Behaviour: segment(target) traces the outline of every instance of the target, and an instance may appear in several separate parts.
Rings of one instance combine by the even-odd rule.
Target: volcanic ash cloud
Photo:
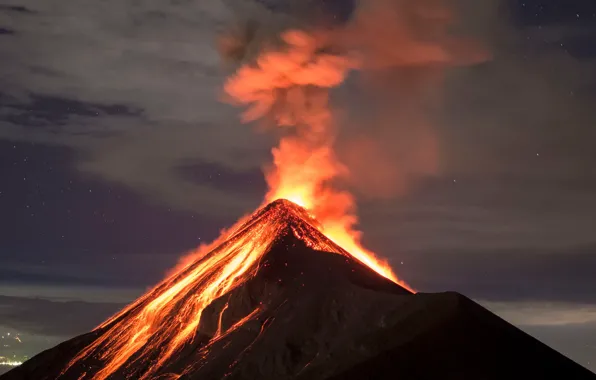
[[[318,24],[302,17],[306,12],[294,2],[293,13],[278,15],[254,4],[243,9],[238,21],[223,33],[219,42],[222,58],[237,65],[223,87],[229,102],[244,107],[243,122],[258,121],[276,129],[282,128],[280,144],[272,149],[273,163],[264,168],[269,190],[264,202],[286,198],[308,209],[321,224],[325,234],[351,252],[360,252],[361,259],[396,280],[388,266],[360,245],[360,232],[356,230],[357,219],[355,197],[347,190],[351,185],[364,193],[392,195],[410,172],[432,173],[437,170],[438,144],[424,117],[424,107],[417,107],[424,102],[410,99],[424,96],[423,87],[433,86],[445,67],[477,60],[468,47],[469,41],[449,37],[448,28],[453,19],[443,1],[400,1],[376,0],[358,4],[351,19],[344,24]],[[392,92],[408,91],[412,98],[400,97],[404,101],[402,118],[393,119],[412,124],[405,129],[389,127],[381,133],[370,133],[373,128],[366,128],[365,139],[359,131],[352,137],[339,139],[338,119],[330,106],[330,91],[345,82],[350,70],[362,70],[374,91],[386,99],[392,98]],[[414,68],[419,74],[405,86],[394,78],[402,78]],[[386,136],[397,143],[398,156],[392,154],[396,147],[383,146]],[[389,86],[396,85],[395,90],[377,85],[388,79]],[[346,145],[351,149],[343,162],[338,152],[346,152]],[[385,103],[390,110],[399,109],[400,105]],[[377,115],[385,114],[386,110],[378,109]],[[404,131],[409,135],[407,139],[401,138]]]

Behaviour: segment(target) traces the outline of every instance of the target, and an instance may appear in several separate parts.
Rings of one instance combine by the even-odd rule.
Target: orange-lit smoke
[[[330,90],[343,83],[351,69],[361,68],[380,78],[374,70],[389,71],[396,67],[425,68],[454,64],[466,46],[445,37],[439,21],[448,18],[447,13],[439,11],[442,0],[370,0],[362,5],[353,22],[334,30],[302,30],[285,27],[279,44],[249,46],[257,33],[246,28],[238,38],[223,39],[224,55],[244,62],[225,84],[226,93],[234,102],[247,107],[243,121],[267,120],[284,129],[281,141],[273,151],[273,164],[265,170],[269,187],[264,202],[285,198],[304,207],[317,222],[300,222],[302,230],[292,230],[315,249],[353,256],[380,274],[403,285],[387,265],[361,246],[354,198],[340,183],[354,175],[353,164],[347,166],[338,159],[336,150],[337,122],[329,104]],[[89,356],[101,361],[99,372],[80,378],[106,379],[117,373],[143,379],[153,378],[196,334],[201,327],[201,316],[209,305],[243,283],[257,271],[261,259],[288,224],[288,218],[308,219],[304,211],[291,204],[276,209],[262,210],[250,220],[243,218],[211,244],[200,247],[160,284],[96,329],[103,333],[76,356],[63,371],[65,375]],[[217,329],[212,332],[212,343],[260,313],[259,307],[229,327],[221,326],[225,305],[220,311]],[[379,165],[370,159],[377,146],[362,140],[361,146],[370,152],[360,158],[374,170],[382,168],[384,175],[400,176],[391,165]],[[422,15],[429,30],[423,29],[414,20]],[[338,246],[328,242],[315,228],[319,230]],[[428,76],[422,75],[419,82],[427,84]],[[409,90],[420,90],[416,81]],[[390,18],[374,20],[374,14]],[[135,361],[144,361],[143,366],[135,366]],[[251,51],[257,55],[245,60]],[[410,101],[403,108],[418,104]],[[180,374],[167,374],[172,378],[178,378]],[[435,157],[422,155],[432,162]],[[427,4],[430,8],[421,8],[419,4]]]
[[[320,33],[308,33],[297,30],[284,31],[281,37],[283,44],[280,48],[265,50],[252,62],[242,66],[226,81],[225,92],[237,103],[248,106],[242,117],[245,122],[266,118],[275,122],[279,127],[293,127],[273,150],[273,165],[266,169],[266,178],[269,188],[265,202],[281,198],[290,200],[308,209],[321,225],[322,232],[361,261],[385,277],[398,281],[388,264],[379,260],[360,245],[360,234],[355,228],[357,221],[354,198],[350,193],[337,187],[337,179],[349,175],[347,168],[337,159],[334,149],[335,136],[333,115],[329,103],[329,90],[342,84],[350,70],[357,67],[354,60],[345,55],[331,49],[327,35]]]
[[[337,154],[350,170],[349,185],[364,196],[387,198],[402,195],[417,178],[438,174],[445,160],[442,156],[439,132],[446,85],[445,78],[453,67],[472,65],[486,60],[489,55],[474,39],[465,36],[467,25],[457,17],[466,12],[466,8],[457,9],[454,2],[443,0],[361,0],[351,22],[335,34],[336,43],[356,55],[360,63],[359,76],[353,80],[348,102],[358,105],[358,112],[347,111],[347,117],[341,119],[342,133],[336,144]]]
[[[235,104],[247,107],[243,115],[244,123],[262,119],[285,129],[279,145],[273,149],[273,165],[264,168],[269,189],[265,202],[284,197],[307,208],[321,224],[324,233],[359,259],[383,275],[397,281],[389,266],[360,245],[354,196],[344,188],[346,183],[365,194],[391,196],[404,190],[406,180],[412,176],[434,174],[438,169],[438,141],[426,114],[447,67],[478,62],[486,56],[470,40],[450,35],[453,19],[445,0],[368,0],[359,2],[353,18],[345,24],[325,29],[309,25],[308,21],[287,23],[286,27],[275,24],[258,25],[254,20],[222,39],[222,56],[241,62],[241,66],[225,83],[225,92]],[[377,112],[363,121],[359,132],[339,141],[337,128],[340,121],[332,111],[329,101],[330,91],[344,83],[352,68],[363,72],[363,90],[378,101],[373,107]]]

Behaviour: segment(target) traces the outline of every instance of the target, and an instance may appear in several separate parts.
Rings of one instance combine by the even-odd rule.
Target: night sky
[[[240,124],[237,110],[219,101],[224,72],[212,41],[230,8],[258,0],[200,1],[107,1],[84,3],[74,0],[0,0],[0,357],[21,360],[74,335],[85,332],[161,279],[185,252],[216,237],[219,231],[259,205],[266,189],[260,166],[268,162],[273,139]],[[592,370],[596,371],[596,42],[596,1],[587,0],[477,1],[460,0],[462,24],[490,47],[491,61],[450,73],[442,90],[444,101],[434,124],[441,145],[440,170],[436,175],[418,178],[400,196],[379,198],[361,195],[358,202],[365,245],[389,260],[399,275],[419,291],[458,290]],[[307,1],[313,12],[341,21],[349,19],[354,0]],[[257,1],[275,15],[291,8],[284,1]],[[366,112],[354,106],[349,83],[337,93],[354,112]]]

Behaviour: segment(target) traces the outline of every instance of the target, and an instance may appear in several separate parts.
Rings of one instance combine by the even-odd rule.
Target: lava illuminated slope
[[[288,201],[278,200],[259,210],[228,235],[225,241],[203,257],[185,267],[96,329],[40,354],[3,376],[1,380],[26,379],[295,379],[466,379],[504,379],[547,378],[594,379],[590,372],[525,334],[466,298],[455,293],[415,294],[391,281],[360,262],[321,233],[305,210]]]
[[[244,323],[265,313],[267,306],[259,304],[238,315],[238,308],[231,308],[228,302],[214,307],[228,296],[229,292],[245,283],[267,264],[263,259],[266,253],[301,244],[313,250],[332,252],[354,262],[351,255],[324,236],[313,226],[315,222],[304,209],[288,201],[278,200],[260,210],[229,234],[227,240],[206,255],[172,276],[95,330],[97,337],[73,358],[64,369],[63,374],[68,379],[71,373],[87,373],[82,378],[104,379],[112,375],[125,375],[137,378],[151,378],[164,372],[175,361],[186,346],[199,344],[201,355],[206,355],[211,345],[233,332]],[[210,332],[208,319],[218,316],[217,328]],[[389,284],[405,293],[409,292],[385,280]],[[96,362],[96,367],[88,368],[89,361]]]

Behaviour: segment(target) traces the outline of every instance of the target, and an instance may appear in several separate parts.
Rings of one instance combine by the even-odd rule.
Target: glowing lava
[[[311,248],[347,256],[352,256],[319,232],[316,220],[311,219],[307,211],[288,201],[278,200],[263,208],[249,218],[245,218],[234,226],[231,232],[220,237],[215,243],[217,247],[199,259],[183,268],[132,304],[97,328],[101,335],[74,358],[62,373],[64,375],[78,362],[91,356],[101,360],[101,369],[89,378],[102,380],[119,371],[137,379],[148,379],[164,366],[166,362],[197,334],[205,308],[215,300],[241,285],[257,272],[263,256],[277,239],[289,231]],[[235,330],[248,320],[258,317],[261,310],[257,308],[224,331],[221,324],[221,315],[227,310],[225,305],[219,316],[218,328],[210,340],[215,341]],[[127,369],[133,368],[136,361],[143,361],[148,364],[143,373],[126,373]]]
[[[169,277],[155,288],[96,329],[101,332],[98,338],[79,353],[63,372],[63,376],[80,361],[91,356],[102,362],[100,371],[92,375],[92,379],[103,380],[117,373],[128,378],[148,379],[163,369],[167,362],[198,334],[203,313],[211,303],[245,282],[258,271],[261,259],[277,238],[289,230],[313,249],[340,254],[354,258],[383,276],[399,283],[391,268],[360,245],[360,233],[354,229],[357,222],[354,199],[348,192],[338,189],[333,181],[347,174],[345,167],[337,160],[333,150],[334,141],[332,115],[328,103],[328,89],[340,84],[353,63],[343,56],[326,52],[319,39],[298,31],[290,31],[283,35],[284,46],[281,50],[262,52],[256,63],[243,66],[226,82],[225,91],[236,101],[250,107],[244,116],[248,122],[268,115],[280,126],[289,127],[290,132],[273,151],[274,165],[266,171],[266,177],[270,190],[265,198],[265,204],[280,198],[286,198],[305,208],[286,201],[275,201],[252,216],[243,218],[213,243],[202,247]],[[258,318],[261,309],[256,309],[225,331],[220,323],[225,307],[219,316],[218,328],[210,340],[218,340],[252,318]],[[168,374],[176,379],[178,374]],[[141,360],[143,365],[135,366]]]
[[[272,120],[277,126],[289,129],[290,133],[282,138],[278,147],[273,149],[273,166],[266,169],[266,178],[270,189],[265,199],[265,203],[282,198],[287,199],[307,209],[320,224],[321,232],[348,251],[356,258],[383,276],[407,288],[406,284],[398,279],[386,262],[382,261],[360,244],[361,233],[355,229],[357,221],[355,200],[349,192],[337,188],[335,181],[350,174],[334,153],[334,127],[333,116],[329,104],[329,91],[342,83],[350,69],[355,68],[355,62],[346,55],[338,52],[331,52],[327,45],[328,41],[325,34],[310,34],[296,30],[290,30],[281,35],[283,47],[262,52],[253,63],[245,64],[226,82],[225,90],[234,102],[249,107],[244,114],[244,121],[251,121],[262,118]]]

